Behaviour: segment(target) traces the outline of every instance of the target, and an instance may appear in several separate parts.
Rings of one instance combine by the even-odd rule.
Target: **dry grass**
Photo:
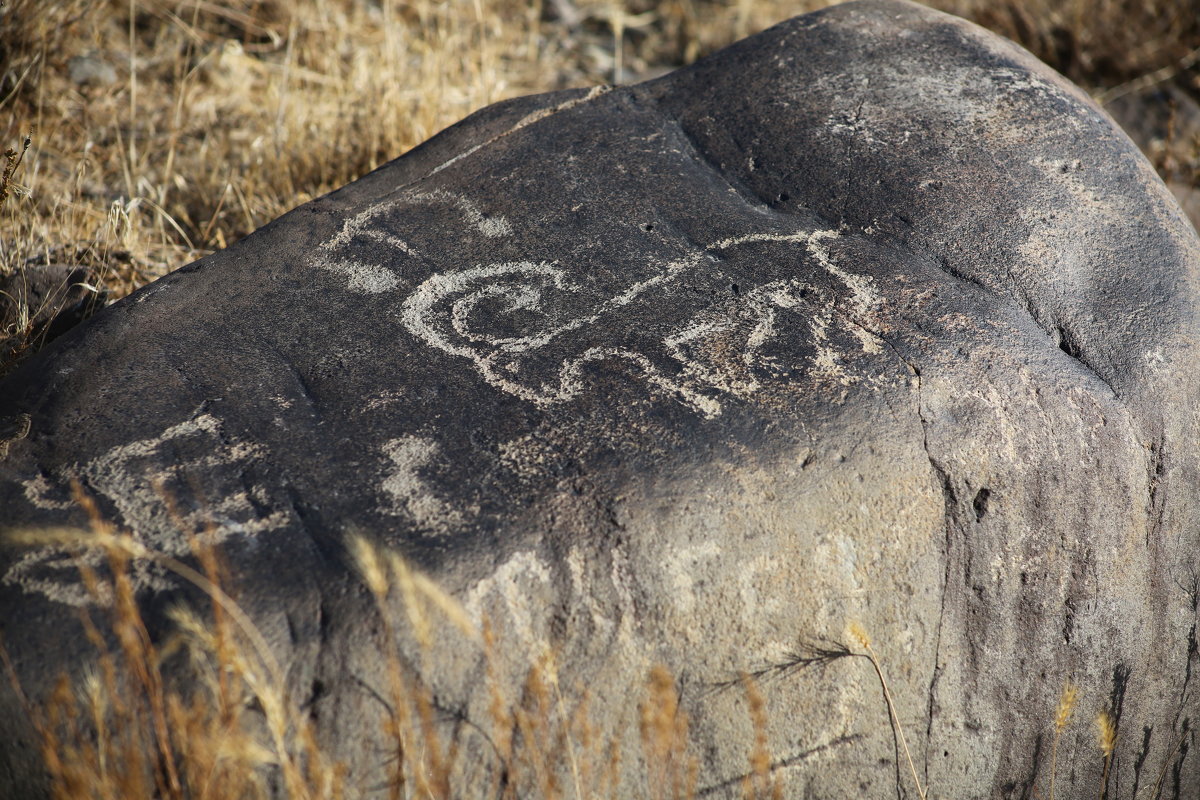
[[[74,683],[62,675],[49,697],[23,701],[39,735],[54,800],[118,797],[128,800],[253,800],[281,793],[297,800],[324,800],[376,796],[376,789],[349,783],[345,767],[321,752],[309,715],[286,696],[284,675],[263,638],[220,585],[222,572],[216,552],[195,542],[193,557],[201,569],[147,550],[133,537],[102,522],[90,503],[92,530],[41,531],[16,537],[76,548],[101,548],[108,558],[103,575],[80,559],[81,577],[97,607],[108,610],[108,619],[98,623],[84,615],[85,627],[97,653],[96,666]],[[480,632],[454,600],[395,554],[381,552],[363,538],[349,547],[364,583],[374,597],[385,628],[388,706],[380,725],[389,744],[386,797],[446,800],[479,789],[454,782],[460,758],[457,741],[442,735],[431,690],[400,656],[401,630],[412,633],[423,656],[428,654],[433,635],[451,627],[482,646],[492,703],[489,737],[502,764],[489,797],[589,800],[616,799],[622,753],[616,739],[604,740],[596,732],[586,691],[575,691],[568,707],[551,652],[531,659],[519,701],[503,695],[491,655],[494,643],[486,623]],[[647,797],[680,800],[695,797],[699,762],[689,753],[688,727],[671,674],[658,666],[650,671],[639,708]],[[128,574],[135,559],[153,559],[204,592],[211,601],[208,615],[181,606],[170,613],[174,634],[157,649],[138,608]],[[189,684],[179,687],[167,681],[165,663],[185,656]],[[20,694],[20,685],[8,664],[11,679]]]
[[[1055,714],[1049,782],[1049,800],[1053,800],[1057,770],[1057,761],[1058,747],[1063,733],[1067,727],[1078,699],[1079,693],[1078,687],[1069,681],[1064,686]]]
[[[1108,787],[1108,778],[1117,738],[1116,724],[1112,715],[1108,710],[1103,710],[1096,716],[1095,721],[1097,732],[1097,742],[1104,759],[1104,764],[1100,784],[1099,797],[1103,800]]]
[[[853,621],[848,626],[848,637],[861,647],[865,656],[870,662],[879,681],[889,715],[889,720],[904,752],[905,760],[920,800],[926,800],[927,794],[918,775],[889,686],[884,675],[882,666],[874,649],[869,635],[860,623]]]
[[[194,539],[191,565],[146,549],[135,537],[108,526],[86,498],[81,498],[93,521],[90,531],[59,530],[16,535],[40,544],[102,549],[108,558],[102,571],[79,559],[81,578],[105,620],[82,617],[97,660],[73,684],[64,674],[47,698],[22,698],[40,738],[53,800],[119,797],[125,800],[253,800],[280,795],[297,800],[337,800],[379,795],[380,788],[355,784],[345,766],[321,750],[311,716],[287,695],[283,672],[260,633],[222,586],[224,572],[217,553]],[[492,655],[495,641],[486,622],[479,630],[456,601],[400,558],[360,538],[350,541],[350,553],[385,625],[386,703],[380,723],[391,752],[373,755],[388,765],[385,797],[439,800],[478,794],[481,787],[462,783],[459,743],[440,729],[430,689],[402,657],[400,641],[406,631],[418,647],[418,662],[429,654],[434,638],[452,628],[481,647],[491,708],[486,733],[500,765],[486,796],[551,800],[612,800],[622,796],[618,777],[625,763],[644,776],[640,795],[653,800],[692,800],[698,796],[699,763],[673,675],[661,665],[650,670],[637,708],[641,753],[623,752],[619,737],[599,737],[587,692],[576,686],[566,702],[552,651],[532,655],[518,699],[504,695]],[[178,606],[169,614],[174,633],[158,648],[142,617],[129,576],[134,560],[151,558],[205,594],[208,612]],[[864,627],[852,621],[846,632],[858,651],[836,642],[757,674],[761,678],[780,678],[807,667],[823,668],[847,658],[868,660],[874,670],[893,735],[904,755],[917,798],[933,796],[920,781],[881,662]],[[724,688],[743,687],[752,737],[741,793],[746,800],[782,800],[786,793],[770,750],[769,709],[755,677],[745,674]],[[1099,775],[1099,798],[1109,797],[1109,771],[1119,737],[1111,711],[1097,713],[1095,763],[1075,764],[1076,773]],[[1068,681],[1048,722],[1054,736],[1047,799],[1054,798],[1058,742],[1070,726],[1082,693]],[[1130,799],[1157,798],[1182,741],[1169,753],[1151,791]],[[169,679],[186,662],[186,686]],[[21,688],[1,647],[0,655],[19,694]]]
[[[409,3],[333,0],[9,0],[0,5],[0,148],[20,152],[27,135],[33,143],[19,165],[8,162],[0,206],[0,282],[13,299],[0,322],[0,370],[36,348],[33,303],[23,289],[28,271],[45,264],[81,265],[95,272],[90,283],[114,300],[160,275],[238,239],[286,210],[361,176],[485,104],[521,94],[639,77],[682,64],[788,16],[830,4],[825,0],[415,0]],[[1135,82],[1171,81],[1200,97],[1200,18],[1188,0],[933,0],[933,4],[980,21],[1023,45],[1094,91],[1124,92]],[[1199,142],[1189,163],[1169,165],[1194,185],[1200,180]]]
[[[107,555],[104,574],[79,561],[80,577],[97,607],[107,611],[107,619],[98,622],[86,613],[80,618],[97,654],[95,664],[74,687],[63,674],[50,698],[24,703],[40,738],[54,799],[109,797],[179,800],[186,798],[256,798],[268,796],[264,773],[278,773],[290,798],[342,798],[340,766],[330,765],[317,748],[309,720],[285,698],[283,673],[259,631],[221,587],[222,573],[215,550],[192,538],[195,567],[145,548],[134,536],[118,531],[102,519],[93,501],[76,491],[92,522],[90,531],[39,531],[25,536],[41,544],[49,540],[75,549],[99,548]],[[183,606],[170,612],[176,636],[162,649],[155,646],[136,600],[129,569],[135,560],[154,560],[206,594],[211,612],[203,616]],[[165,676],[164,662],[182,653],[198,679],[185,689],[171,686]]]

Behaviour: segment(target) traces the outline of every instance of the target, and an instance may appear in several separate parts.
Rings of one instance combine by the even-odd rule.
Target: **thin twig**
[[[1168,65],[1159,69],[1106,90],[1094,96],[1095,103],[1105,106],[1119,98],[1131,93],[1140,91],[1170,80],[1182,72],[1189,69],[1200,61],[1200,47],[1196,47],[1174,64]]]

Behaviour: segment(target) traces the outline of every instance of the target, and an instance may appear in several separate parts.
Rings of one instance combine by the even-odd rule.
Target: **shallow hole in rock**
[[[1056,336],[1058,348],[1068,355],[1073,358],[1078,359],[1081,351],[1072,334],[1069,330],[1062,326],[1056,326],[1054,330]]]
[[[987,487],[980,489],[976,494],[972,503],[977,523],[988,513],[988,504],[991,492]]]

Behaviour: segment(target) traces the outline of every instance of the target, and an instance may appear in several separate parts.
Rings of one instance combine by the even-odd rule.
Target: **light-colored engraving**
[[[695,576],[715,568],[714,564],[719,563],[723,550],[719,544],[711,541],[704,541],[694,544],[683,544],[668,549],[663,555],[661,565],[664,572],[664,584],[671,587],[668,597],[678,613],[685,618],[689,618],[694,612],[698,604],[695,588]]]
[[[548,596],[552,589],[550,569],[546,563],[531,551],[522,551],[515,554],[469,590],[463,600],[464,609],[472,620],[481,626],[485,619],[505,636],[510,637],[531,652],[538,652],[545,642],[545,610],[551,607]]]
[[[47,476],[40,474],[34,478],[23,482],[25,496],[29,502],[37,508],[45,510],[65,510],[74,507],[76,503],[70,496],[69,489],[61,485],[52,484]]]
[[[759,351],[776,336],[777,310],[795,308],[803,291],[818,294],[818,289],[800,280],[781,280],[768,283],[747,292],[736,311],[703,310],[691,318],[687,325],[663,340],[667,351],[683,365],[681,372],[687,379],[734,396],[747,397],[762,388],[759,370],[766,365]],[[740,354],[739,359],[723,356],[722,351],[731,348]]]
[[[568,551],[565,561],[569,572],[571,605],[587,615],[595,630],[587,636],[592,641],[600,644],[611,659],[628,661],[634,659],[640,654],[644,656],[644,648],[637,646],[635,625],[638,615],[630,588],[631,579],[628,573],[628,558],[621,545],[615,544],[609,552],[612,562],[611,570],[607,575],[602,567],[598,567],[596,556],[589,548],[575,546]]]
[[[507,219],[499,215],[487,215],[471,199],[443,190],[413,193],[403,192],[396,196],[374,204],[358,214],[344,221],[338,233],[320,245],[313,259],[316,266],[346,277],[348,288],[352,291],[369,294],[381,293],[397,288],[401,281],[396,273],[382,264],[365,263],[352,257],[346,249],[351,242],[364,240],[377,243],[407,257],[418,258],[422,255],[409,242],[373,224],[381,217],[401,207],[410,206],[449,205],[457,209],[469,226],[486,238],[495,238],[511,235],[513,231]]]
[[[419,255],[413,247],[399,237],[370,225],[378,218],[400,207],[407,206],[452,205],[463,215],[465,221],[483,235],[490,238],[511,235],[512,231],[510,223],[502,216],[487,216],[471,199],[443,190],[435,190],[418,193],[402,193],[395,197],[372,205],[365,210],[343,222],[341,230],[332,238],[322,245],[323,249],[332,250],[348,245],[356,238],[365,238],[393,247],[406,255],[415,256]]]
[[[511,235],[514,231],[507,219],[500,215],[486,216],[477,205],[469,199],[443,190],[435,190],[411,196],[411,203],[427,204],[442,203],[451,204],[461,212],[468,223],[486,237],[493,238]]]
[[[401,307],[400,318],[408,330],[431,347],[471,361],[484,380],[496,388],[541,406],[569,401],[583,391],[585,366],[594,361],[619,361],[650,384],[709,419],[722,412],[718,393],[745,397],[761,388],[759,352],[777,333],[777,310],[796,308],[804,291],[821,294],[800,280],[777,280],[747,290],[733,312],[726,308],[701,309],[661,338],[656,352],[640,352],[604,341],[624,334],[617,312],[630,304],[677,303],[677,299],[658,292],[701,265],[709,255],[750,244],[774,242],[803,246],[812,259],[849,291],[848,306],[853,313],[866,316],[881,303],[871,277],[849,273],[833,261],[828,245],[840,235],[832,229],[791,233],[754,233],[718,240],[701,251],[661,265],[655,274],[592,306],[589,313],[565,318],[559,308],[579,306],[578,298],[588,290],[572,281],[569,270],[559,262],[527,261],[488,264],[432,275],[411,293]],[[816,365],[822,374],[849,384],[839,356],[829,347],[827,330],[831,317],[814,322],[813,333],[818,349]],[[855,324],[849,327],[867,353],[880,352],[880,340]],[[518,330],[498,331],[499,320],[514,321],[519,315],[525,320]],[[728,358],[728,347],[736,346],[741,358]],[[558,365],[546,373],[545,359]]]
[[[458,154],[432,169],[425,177],[429,177],[472,155],[481,149],[497,141],[541,120],[562,112],[590,102],[608,93],[614,87],[607,85],[597,85],[587,92],[584,96],[570,100],[553,107],[539,110],[527,115],[517,122],[512,128],[501,133],[484,142],[477,144]]]
[[[1055,87],[1038,76],[1024,69],[996,68],[989,71],[987,76],[992,83],[1009,93],[1018,92],[1029,92],[1039,99],[1050,97],[1058,91]],[[1074,93],[1078,96],[1082,94],[1077,89]]]
[[[374,410],[391,406],[403,401],[408,395],[403,389],[390,389],[381,391],[368,398],[365,406],[367,410]]]
[[[827,316],[818,314],[813,317],[809,324],[811,336],[816,349],[816,354],[813,360],[813,365],[817,374],[837,381],[845,385],[852,382],[844,373],[837,351],[830,347],[828,334],[829,320]]]
[[[322,266],[344,274],[347,279],[347,285],[350,290],[366,294],[376,294],[386,292],[399,286],[400,281],[394,273],[380,265],[373,265],[350,262],[335,261],[330,259],[322,260]]]
[[[553,382],[534,383],[521,379],[520,355],[543,347],[567,333],[591,326],[613,307],[625,305],[642,292],[661,281],[649,280],[637,285],[604,304],[594,313],[524,336],[492,336],[471,327],[472,312],[485,300],[502,299],[509,314],[518,310],[541,311],[543,290],[550,288],[565,292],[577,291],[567,279],[564,267],[548,263],[521,262],[492,265],[436,275],[424,282],[404,303],[401,317],[408,330],[437,349],[472,360],[487,383],[535,404],[546,405],[565,401],[577,396],[582,389],[583,368],[589,362],[613,359],[623,359],[643,374],[646,379],[708,415],[719,413],[719,404],[664,376],[646,355],[615,347],[592,346],[561,364]],[[525,282],[496,282],[514,278],[525,278]],[[668,272],[683,265],[668,266]]]
[[[438,457],[439,449],[435,440],[414,436],[406,436],[388,441],[383,448],[384,454],[392,461],[392,468],[380,487],[392,500],[391,507],[384,510],[387,514],[408,517],[427,533],[443,535],[463,523],[463,516],[461,512],[435,495],[432,488],[420,473]]]
[[[856,113],[842,111],[828,116],[825,121],[826,128],[835,135],[842,136],[847,136],[859,138],[865,143],[873,146],[881,143],[875,136],[872,131]]]
[[[816,355],[810,357],[815,374],[845,384],[854,382],[843,367],[844,336],[836,345],[827,330],[834,323],[858,339],[863,353],[880,353],[881,341],[854,320],[869,319],[882,303],[871,277],[847,271],[830,252],[840,235],[837,230],[757,231],[721,239],[671,258],[650,261],[641,267],[637,281],[601,290],[576,264],[536,257],[471,265],[430,274],[429,267],[445,258],[443,253],[421,252],[410,240],[424,241],[418,228],[402,234],[385,216],[402,206],[441,205],[455,209],[468,236],[502,240],[514,235],[513,225],[501,215],[488,216],[472,199],[441,189],[420,191],[411,184],[343,222],[341,229],[318,249],[317,265],[344,275],[351,290],[370,293],[405,292],[397,314],[407,331],[431,348],[468,361],[488,385],[543,408],[579,397],[598,363],[628,375],[709,419],[722,413],[725,396],[744,398],[759,390],[768,375],[785,375],[800,365],[764,353],[779,333],[779,313],[818,298],[826,306],[840,305],[845,313],[816,309],[824,318],[811,324]],[[704,284],[720,271],[706,268],[737,248],[765,244],[793,246],[846,290],[834,293],[795,279],[767,280],[756,286],[732,286],[733,299],[679,290],[684,276]],[[555,112],[547,109],[518,124],[513,131]],[[404,276],[420,274],[429,276],[415,286]],[[411,259],[422,263],[403,269],[403,261]]]
[[[535,434],[526,434],[512,440],[500,443],[498,447],[499,463],[508,471],[522,479],[532,479],[540,475],[546,458],[544,447]]]
[[[251,537],[287,524],[287,511],[266,511],[272,506],[264,488],[247,483],[246,470],[267,455],[264,446],[229,438],[214,415],[203,413],[165,430],[158,436],[119,446],[85,464],[34,477],[24,482],[26,499],[37,508],[62,511],[74,506],[71,485],[76,480],[115,508],[120,519],[113,520],[151,551],[176,558],[190,554],[192,536],[205,545],[217,545],[234,536]],[[83,606],[95,600],[78,580],[80,562],[95,569],[107,561],[99,550],[87,550],[79,556],[60,546],[45,546],[25,553],[0,580],[65,604]],[[135,590],[170,588],[173,582],[156,562],[136,561],[129,568]]]

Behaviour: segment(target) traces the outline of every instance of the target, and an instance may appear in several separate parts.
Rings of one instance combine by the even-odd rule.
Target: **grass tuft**
[[[782,786],[772,769],[772,758],[768,734],[766,702],[756,682],[748,675],[743,675],[742,679],[749,707],[749,712],[754,732],[754,743],[749,756],[750,772],[746,775],[743,785],[743,797],[747,800],[782,800],[783,796]]]
[[[681,800],[694,797],[698,772],[698,762],[688,754],[688,715],[681,709],[674,678],[666,668],[660,665],[651,669],[648,682],[648,696],[640,708],[640,729],[646,768],[647,790],[652,800]]]
[[[32,137],[28,135],[24,138],[20,152],[10,148],[6,149],[4,155],[4,167],[0,177],[0,208],[2,208],[5,201],[13,190],[13,179],[20,164],[32,143]]]

